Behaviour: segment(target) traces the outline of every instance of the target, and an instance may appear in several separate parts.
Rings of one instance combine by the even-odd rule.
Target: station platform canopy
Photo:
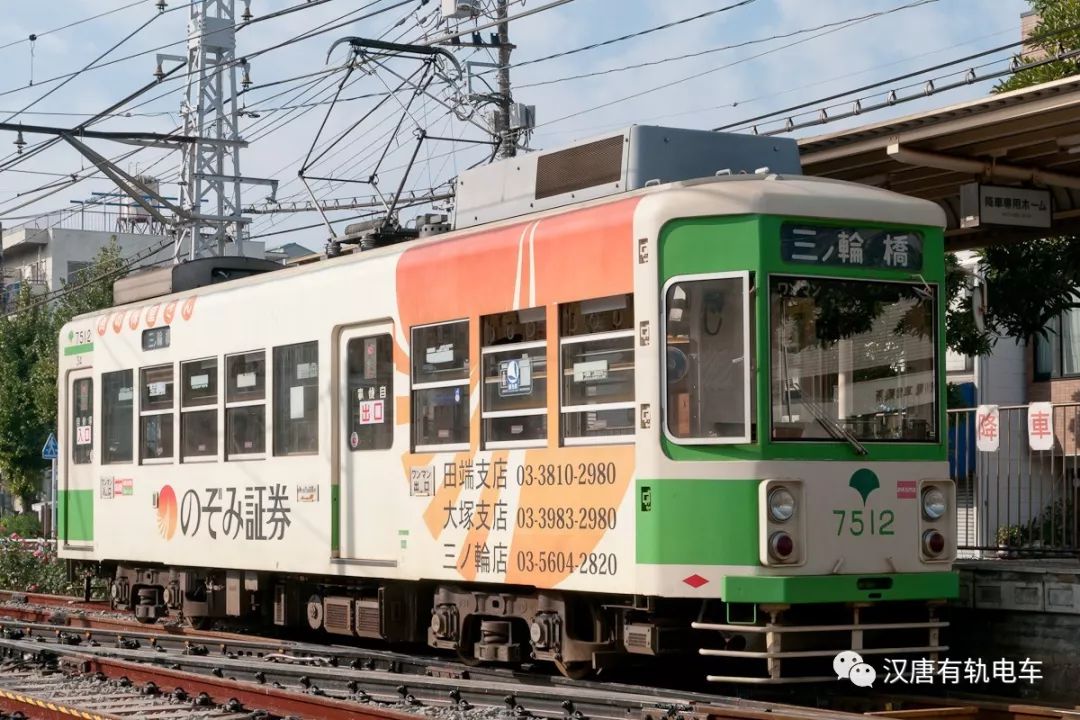
[[[1080,232],[1080,75],[987,97],[965,103],[798,141],[804,174],[869,184],[937,202],[947,213],[946,243],[951,250],[976,248],[999,242]]]

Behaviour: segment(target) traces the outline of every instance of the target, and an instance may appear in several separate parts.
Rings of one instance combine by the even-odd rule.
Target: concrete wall
[[[1017,662],[1027,659],[1042,661],[1043,680],[1035,684],[997,685],[993,690],[1019,697],[1072,704],[1080,703],[1080,607],[1080,567],[1074,562],[985,561],[960,565],[961,597],[951,605],[947,614],[950,625],[946,635],[950,659],[982,659],[990,667],[993,660],[1005,659]],[[981,688],[962,687],[957,689],[977,691]]]

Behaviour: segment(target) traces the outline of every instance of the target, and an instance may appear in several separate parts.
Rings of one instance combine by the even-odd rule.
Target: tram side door
[[[395,413],[393,347],[393,325],[387,322],[351,327],[342,332],[339,344],[338,391],[338,555],[338,559],[374,566],[395,566],[399,555],[398,512],[392,505],[396,496],[394,483],[402,483],[401,451],[395,451]]]
[[[58,464],[57,492],[56,532],[58,541],[70,548],[89,548],[93,545],[96,441],[98,437],[95,425],[95,382],[90,368],[69,371],[66,378],[66,401],[58,441]]]

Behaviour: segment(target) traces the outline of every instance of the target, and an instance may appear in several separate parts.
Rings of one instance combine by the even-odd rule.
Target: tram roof
[[[1016,227],[960,228],[960,186],[979,181],[1001,185],[1020,185],[1050,188],[1054,200],[1053,233],[1080,232],[1080,75],[938,109],[798,141],[804,174],[872,185],[936,202],[944,209],[948,218],[947,243],[951,249],[979,247],[995,242],[1046,236],[1049,231]]]

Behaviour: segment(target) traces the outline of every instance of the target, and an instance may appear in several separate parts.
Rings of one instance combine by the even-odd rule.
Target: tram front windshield
[[[845,440],[929,442],[937,439],[935,297],[932,290],[921,284],[815,278],[773,277],[770,284],[772,438],[777,441]]]

